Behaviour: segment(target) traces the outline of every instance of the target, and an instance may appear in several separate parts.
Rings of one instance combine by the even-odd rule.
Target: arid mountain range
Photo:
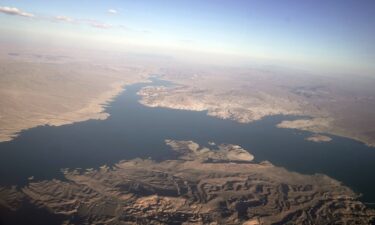
[[[338,182],[324,175],[302,175],[274,166],[268,162],[252,163],[253,156],[247,151],[236,145],[213,145],[209,148],[200,146],[192,141],[166,140],[166,144],[179,155],[178,159],[158,162],[142,159],[122,161],[111,167],[104,165],[99,170],[89,169],[83,171],[71,169],[64,169],[65,180],[49,180],[33,182],[20,189],[15,187],[0,188],[0,206],[4,221],[11,223],[22,222],[22,212],[26,212],[25,207],[30,207],[35,211],[49,212],[43,219],[34,216],[35,221],[43,224],[44,218],[54,218],[62,224],[244,224],[323,224],[370,224],[375,217],[375,211],[368,209],[357,200],[358,196]]]

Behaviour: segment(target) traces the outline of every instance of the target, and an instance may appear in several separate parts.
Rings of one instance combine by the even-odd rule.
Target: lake
[[[207,116],[205,112],[198,112],[146,107],[138,103],[139,97],[136,93],[140,88],[150,85],[171,85],[167,82],[154,78],[152,83],[140,83],[129,86],[106,107],[106,111],[111,115],[107,120],[90,120],[57,127],[53,126],[40,126],[24,131],[12,141],[0,143],[0,185],[24,185],[28,183],[28,178],[33,176],[35,180],[39,180],[56,178],[63,179],[61,168],[97,168],[105,164],[110,165],[124,159],[132,159],[138,157],[159,160],[174,158],[173,154],[164,143],[164,139],[192,140],[200,144],[208,146],[207,142],[239,144],[254,155],[257,162],[267,160],[275,165],[284,167],[290,170],[306,174],[323,173],[341,181],[358,193],[363,193],[363,201],[369,203],[375,202],[375,149],[353,140],[334,136],[332,142],[320,143],[311,142],[303,140],[312,133],[296,130],[275,128],[276,124],[285,119],[292,119],[297,118],[292,116],[273,116],[248,124],[241,124],[234,121],[220,119]]]

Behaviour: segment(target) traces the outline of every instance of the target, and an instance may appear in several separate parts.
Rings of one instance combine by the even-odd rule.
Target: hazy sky
[[[147,1],[135,0],[102,1],[84,0],[79,1],[67,0],[62,1],[40,0],[0,0],[0,32],[3,40],[8,39],[19,41],[34,40],[63,43],[75,43],[119,49],[136,48],[169,52],[175,50],[193,53],[210,52],[219,55],[230,55],[244,58],[264,60],[264,62],[293,64],[308,68],[326,68],[375,75],[375,1],[348,0],[310,0],[261,0],[257,1],[223,0],[151,0]]]

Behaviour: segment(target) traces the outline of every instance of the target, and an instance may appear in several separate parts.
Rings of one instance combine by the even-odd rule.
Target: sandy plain
[[[105,105],[121,92],[123,91],[126,85],[146,81],[149,75],[153,70],[152,66],[140,66],[133,60],[129,63],[121,63],[113,56],[104,55],[98,58],[93,58],[89,53],[83,55],[68,53],[64,51],[51,53],[45,50],[29,50],[13,48],[6,48],[1,50],[0,60],[0,141],[8,141],[17,136],[19,132],[29,128],[44,125],[57,126],[92,119],[106,119],[109,115],[104,112]]]

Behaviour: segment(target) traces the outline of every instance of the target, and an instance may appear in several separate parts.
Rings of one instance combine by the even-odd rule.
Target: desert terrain
[[[191,0],[167,1],[163,0],[141,1],[5,1],[0,3],[0,225],[222,225],[325,225],[338,224],[375,225],[375,1],[243,1]]]
[[[25,205],[30,205],[38,210],[42,210],[60,220],[62,224],[227,224],[368,224],[375,218],[375,212],[357,200],[358,196],[340,183],[324,175],[302,175],[274,166],[270,162],[252,163],[253,156],[246,150],[236,145],[212,145],[208,148],[191,141],[166,140],[166,144],[179,156],[177,159],[158,162],[146,159],[138,159],[122,161],[111,167],[104,165],[99,169],[64,169],[65,180],[30,181],[26,187],[0,187],[0,207],[6,221],[16,221],[21,219],[11,214],[18,211],[21,216]]]
[[[367,77],[353,78],[305,74],[307,72],[284,69],[240,68],[196,66],[170,62],[168,58],[160,63],[146,58],[141,60],[136,57],[125,57],[121,55],[110,55],[104,52],[98,56],[89,52],[74,55],[63,50],[52,53],[45,50],[5,48],[1,52],[0,75],[0,102],[2,106],[0,110],[0,141],[10,140],[23,130],[42,125],[59,125],[92,119],[106,119],[109,115],[103,112],[105,104],[122,91],[126,85],[146,81],[151,74],[159,74],[161,78],[173,82],[171,87],[146,87],[138,93],[142,96],[141,104],[152,107],[161,107],[185,110],[206,111],[208,115],[224,119],[229,119],[244,123],[249,123],[272,115],[292,115],[304,117],[299,119],[282,121],[277,127],[305,130],[320,134],[330,134],[355,139],[373,147],[375,143],[375,121],[373,114],[375,103],[374,79]]]
[[[185,110],[206,111],[208,115],[224,119],[229,119],[244,123],[249,123],[263,118],[267,116],[280,115],[295,115],[303,118],[290,121],[286,120],[277,125],[280,128],[289,128],[310,131],[318,134],[325,133],[355,139],[373,147],[375,143],[375,119],[373,115],[375,108],[375,79],[368,77],[359,77],[353,78],[305,74],[307,72],[281,69],[277,70],[271,69],[207,68],[186,69],[177,68],[162,68],[162,78],[176,84],[168,87],[163,86],[157,87],[146,87],[138,93],[142,96],[141,104],[151,107],[161,107]]]
[[[129,84],[145,81],[153,69],[146,66],[139,67],[133,60],[131,65],[117,62],[116,58],[107,56],[97,59],[90,57],[89,52],[84,55],[74,55],[63,52],[51,53],[44,50],[31,50],[6,48],[1,51],[0,60],[0,141],[8,141],[15,137],[23,130],[34,127],[44,125],[57,126],[92,119],[106,119],[109,115],[104,110],[105,105],[122,91]]]

